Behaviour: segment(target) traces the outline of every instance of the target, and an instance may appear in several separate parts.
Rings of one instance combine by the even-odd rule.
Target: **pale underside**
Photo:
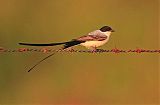
[[[80,44],[80,45],[84,46],[89,49],[94,49],[98,47],[103,45],[108,42],[109,38],[106,39],[102,41],[87,41],[85,42]]]

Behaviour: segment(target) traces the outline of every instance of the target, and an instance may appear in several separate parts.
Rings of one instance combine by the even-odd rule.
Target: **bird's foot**
[[[91,53],[100,53],[106,51],[102,49],[93,49],[92,48]]]
[[[106,50],[102,49],[96,49],[96,52],[104,52]]]
[[[97,51],[97,49],[93,49],[92,48],[91,53],[96,53]]]

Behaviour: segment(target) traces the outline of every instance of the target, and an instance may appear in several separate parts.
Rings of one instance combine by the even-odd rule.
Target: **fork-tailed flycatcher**
[[[41,44],[37,44],[23,43],[19,43],[20,45],[35,46],[49,46],[64,45],[62,49],[62,50],[76,45],[80,45],[84,46],[89,49],[96,50],[96,48],[103,45],[108,42],[110,36],[113,31],[114,33],[114,31],[111,27],[107,26],[104,26],[98,30],[96,30],[92,32],[88,33],[88,34],[75,39],[73,39],[70,41],[57,43]],[[46,59],[55,54],[55,53],[52,54],[46,57],[40,61],[29,70],[28,72],[32,70],[33,68]]]

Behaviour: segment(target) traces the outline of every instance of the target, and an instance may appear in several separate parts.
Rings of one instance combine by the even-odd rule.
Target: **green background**
[[[154,54],[148,53],[139,54],[133,53],[125,54],[103,53],[99,54],[83,53],[60,53],[42,63],[42,64],[35,68],[35,70],[29,73],[27,71],[31,66],[44,57],[49,54],[34,52],[28,53],[0,53],[0,104],[99,104],[141,104],[158,104],[158,58],[159,54],[155,53]],[[64,41],[84,35],[91,31],[98,29],[105,25],[111,26],[116,32],[112,34],[108,43],[100,48],[107,49],[111,49],[115,47],[126,49],[134,49],[138,47],[146,49],[158,49],[158,0],[0,0],[0,46],[6,48],[13,49],[25,47],[18,45],[19,42],[46,43]],[[85,49],[84,47],[78,46],[74,49]],[[34,47],[26,47],[27,48],[36,48]]]

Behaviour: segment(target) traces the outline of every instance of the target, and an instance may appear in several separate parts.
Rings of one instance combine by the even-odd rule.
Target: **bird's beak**
[[[111,32],[115,32],[115,30],[111,30]]]

